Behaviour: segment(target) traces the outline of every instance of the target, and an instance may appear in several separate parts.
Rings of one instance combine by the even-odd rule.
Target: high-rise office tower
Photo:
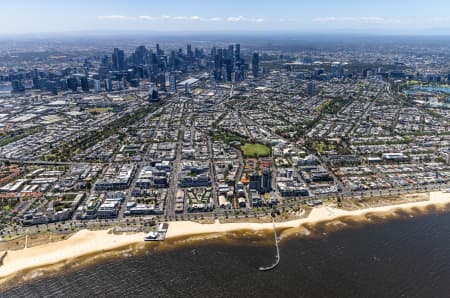
[[[266,169],[263,169],[262,174],[261,181],[262,191],[265,192],[270,192],[272,189],[272,176],[270,170]]]
[[[213,91],[217,91],[217,86],[214,74],[210,74],[210,80],[211,88]]]
[[[162,55],[162,50],[160,48],[159,44],[156,44],[156,55],[158,56]]]
[[[40,79],[36,77],[33,77],[32,80],[33,84],[32,82],[32,89],[40,89],[41,84],[40,83]]]
[[[160,73],[162,74],[158,75],[157,81],[158,85],[160,91],[166,91],[166,77],[164,73]]]
[[[168,84],[170,85],[170,72],[167,71],[164,73],[165,77],[165,82],[167,88]]]
[[[211,57],[214,59],[217,53],[217,51],[216,47],[212,47],[211,52]]]
[[[157,90],[156,86],[152,86],[151,88],[150,86],[149,97],[149,101],[159,101],[158,88]]]
[[[229,60],[227,60],[226,67],[225,66],[226,73],[226,77],[227,81],[232,81],[233,65],[231,61]]]
[[[187,47],[187,57],[191,59],[193,58],[193,53],[191,44],[188,44]]]
[[[58,86],[61,90],[66,91],[68,88],[67,84],[67,80],[63,79],[60,79],[58,83]]]
[[[83,92],[89,92],[89,82],[87,77],[83,77],[80,79],[81,85],[81,89],[82,87]]]
[[[176,69],[177,65],[176,60],[177,62],[176,54],[174,50],[172,50],[169,58],[169,65],[170,65],[172,69]]]
[[[241,62],[240,61],[240,44],[236,44],[235,47],[235,63]]]
[[[249,178],[249,189],[251,190],[255,190],[259,192],[261,192],[261,183],[262,181],[261,176],[259,173],[255,172],[256,173],[252,173]]]
[[[146,64],[148,55],[148,51],[145,46],[141,45],[136,48],[134,55],[134,63],[137,64]]]
[[[100,80],[96,79],[95,81],[94,79],[94,88],[95,92],[99,92],[101,91],[100,86]]]
[[[71,77],[73,78],[68,78],[67,80],[67,84],[68,88],[72,90],[72,92],[77,92],[78,85],[78,81],[77,78]]]
[[[32,74],[32,78],[39,78],[39,71],[35,68],[34,70],[33,68]]]
[[[111,91],[112,89],[112,80],[110,79],[106,79],[104,80],[105,86],[105,90],[107,91]]]
[[[170,76],[169,85],[170,83],[170,92],[175,93],[177,90],[176,83],[177,85],[176,79],[176,75],[173,73],[171,73]]]
[[[23,84],[20,80],[13,80],[11,83],[13,93],[14,92],[21,92],[25,91],[25,88]]]
[[[106,55],[104,55],[101,59],[101,67],[106,68],[108,68],[110,64],[109,61],[109,57]]]
[[[227,57],[229,60],[233,60],[234,58],[234,47],[233,45],[229,45],[227,53]]]
[[[201,58],[203,55],[203,49],[201,49],[195,48],[194,53],[194,57],[197,58]]]
[[[112,56],[112,62],[113,70],[123,70],[125,67],[125,58],[124,51],[117,48],[115,48],[113,53]]]
[[[308,96],[312,97],[314,95],[315,91],[315,83],[314,81],[310,81],[309,83],[308,81],[307,88],[307,92]]]
[[[216,80],[222,80],[223,77],[222,76],[223,58],[223,51],[222,49],[218,49],[216,54],[215,57],[214,65],[215,67],[215,74]]]
[[[259,55],[258,53],[254,53],[252,59],[252,73],[254,78],[258,78],[259,70]]]
[[[190,85],[189,83],[185,83],[185,95],[189,95],[191,94],[191,90]]]
[[[222,68],[223,64],[223,51],[222,49],[218,49],[216,54],[215,57],[215,68],[218,69]]]

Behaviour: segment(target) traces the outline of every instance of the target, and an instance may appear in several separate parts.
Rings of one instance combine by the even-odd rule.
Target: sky
[[[0,7],[0,34],[88,31],[169,31],[173,32],[190,31],[202,32],[209,31],[231,31],[235,32],[250,31],[284,31],[304,33],[338,33],[409,34],[450,35],[450,0],[379,0],[375,1],[357,0],[274,0],[270,1],[262,0],[103,0],[75,0],[71,1],[59,0],[3,0]]]

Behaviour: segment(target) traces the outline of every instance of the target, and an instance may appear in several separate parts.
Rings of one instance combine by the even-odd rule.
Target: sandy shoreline
[[[61,241],[15,251],[9,251],[0,268],[0,285],[10,277],[24,270],[41,267],[66,261],[89,254],[98,253],[134,244],[143,242],[144,233],[140,233],[128,235],[115,235],[105,230],[98,231],[81,230],[68,239]],[[432,192],[430,196],[430,200],[389,206],[378,207],[349,211],[323,206],[314,208],[308,217],[300,219],[276,224],[277,228],[283,229],[296,228],[305,224],[312,224],[332,220],[343,217],[356,217],[371,214],[392,212],[400,209],[406,211],[413,209],[421,209],[431,206],[442,207],[450,204],[450,193]],[[193,222],[171,222],[165,239],[173,239],[183,237],[215,233],[222,233],[246,230],[259,231],[273,229],[272,223],[227,223],[201,224]]]

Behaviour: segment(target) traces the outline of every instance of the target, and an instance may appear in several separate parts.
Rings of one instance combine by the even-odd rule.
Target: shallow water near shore
[[[274,259],[273,235],[269,233],[244,231],[222,234],[217,234],[172,240],[162,244],[137,245],[98,256],[92,256],[60,266],[58,271],[48,274],[31,271],[26,274],[31,281],[2,293],[4,297],[119,296],[188,297],[394,297],[402,296],[412,297],[449,297],[450,290],[450,212],[437,212],[431,208],[428,215],[421,212],[397,212],[395,219],[387,219],[382,215],[368,215],[365,220],[345,218],[303,227],[295,231],[280,231],[285,236],[280,244],[281,254],[280,266],[269,272],[260,272],[257,267],[271,264]],[[42,274],[37,281],[33,274]]]

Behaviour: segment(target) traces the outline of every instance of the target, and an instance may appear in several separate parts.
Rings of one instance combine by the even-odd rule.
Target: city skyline
[[[3,1],[0,23],[0,297],[290,297],[440,297],[450,292],[450,262],[448,230],[450,220],[450,17],[446,16],[450,4],[440,0],[356,1],[252,0],[244,1],[79,0]]]
[[[351,0],[337,2],[326,0],[319,4],[302,1],[293,3],[286,0],[276,1],[248,1],[244,3],[233,0],[222,3],[199,1],[182,2],[178,0],[160,3],[139,0],[129,1],[87,1],[83,0],[68,4],[52,0],[38,2],[25,0],[2,5],[3,16],[0,21],[0,35],[27,33],[57,33],[79,31],[144,31],[165,32],[184,31],[202,32],[225,31],[285,31],[303,33],[347,33],[443,35],[450,34],[450,19],[443,12],[450,8],[450,4],[437,0],[428,1],[426,5],[421,1],[401,1],[393,2],[382,0],[372,4]]]

